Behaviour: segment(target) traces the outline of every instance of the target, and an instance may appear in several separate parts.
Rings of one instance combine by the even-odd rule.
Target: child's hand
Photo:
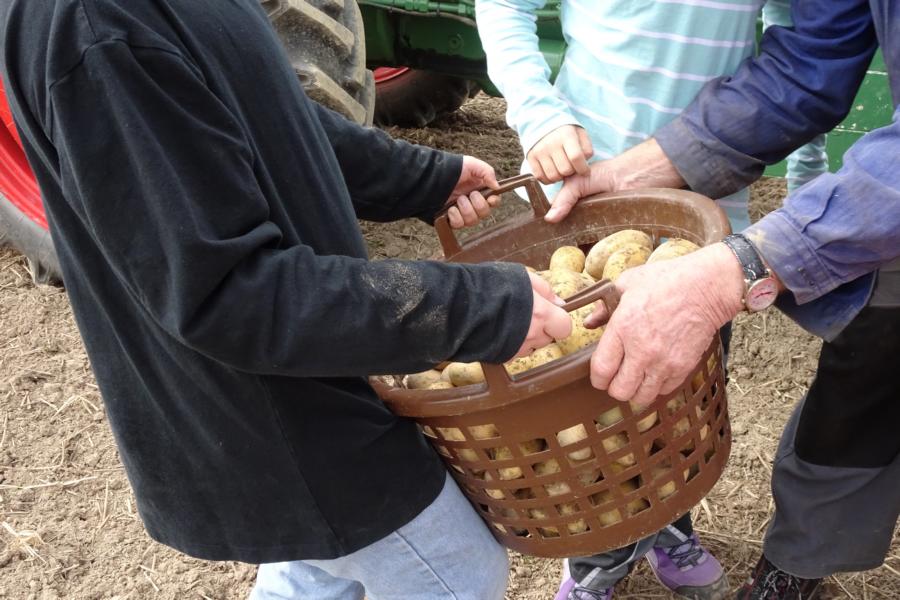
[[[565,302],[555,294],[548,283],[534,273],[529,273],[533,292],[532,318],[527,335],[515,357],[527,356],[535,350],[543,347],[557,340],[566,339],[572,332],[572,319],[566,311],[560,308]]]
[[[481,220],[489,216],[493,207],[497,206],[500,201],[500,197],[496,195],[492,195],[486,198],[478,191],[473,191],[467,196],[464,195],[457,198],[455,205],[450,208],[447,213],[449,222],[452,228],[457,229],[464,227],[475,225]]]
[[[500,203],[500,197],[496,195],[491,195],[486,199],[478,190],[485,189],[495,189],[499,186],[494,169],[485,162],[470,156],[463,156],[463,166],[460,178],[449,199],[456,203],[447,212],[448,217],[451,227],[458,228],[474,225],[490,214],[492,208]]]
[[[590,172],[587,161],[593,154],[593,149],[587,132],[581,127],[573,125],[565,125],[554,130],[539,140],[529,151],[526,156],[533,174],[541,182],[545,184],[554,183],[574,174],[586,175]]]

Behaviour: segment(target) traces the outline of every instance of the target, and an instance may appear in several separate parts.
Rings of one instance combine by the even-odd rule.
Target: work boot
[[[760,559],[747,581],[737,592],[736,600],[813,600],[817,595],[817,589],[822,579],[805,579],[792,575],[781,570],[774,565],[763,555]]]
[[[692,600],[722,600],[727,597],[729,590],[727,579],[721,565],[700,543],[696,535],[693,534],[681,543],[676,545],[663,547],[654,547],[646,556],[655,575],[662,584],[680,597]]]
[[[612,600],[613,596],[613,588],[607,588],[603,590],[594,590],[582,587],[572,578],[566,561],[564,561],[563,574],[559,589],[553,600]]]

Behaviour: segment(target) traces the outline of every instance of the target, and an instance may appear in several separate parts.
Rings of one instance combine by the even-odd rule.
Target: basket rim
[[[578,351],[515,376],[508,375],[507,393],[500,395],[491,392],[490,381],[449,389],[428,390],[418,389],[414,390],[388,384],[379,377],[370,377],[370,383],[380,398],[399,416],[413,418],[426,418],[458,416],[508,406],[575,382],[589,376],[591,355],[596,347],[596,342]],[[721,345],[719,336],[715,335],[699,361],[674,392],[659,396],[646,406],[646,411],[657,407],[675,395],[680,388],[694,376],[698,369],[703,369],[710,355],[718,351]],[[608,396],[607,391],[597,390],[598,395]]]

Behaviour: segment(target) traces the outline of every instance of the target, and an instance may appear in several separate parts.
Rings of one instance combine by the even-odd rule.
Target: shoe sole
[[[716,581],[709,585],[697,588],[688,586],[685,586],[672,591],[676,597],[685,600],[725,600],[729,597],[730,587],[728,583],[727,577],[724,572],[721,577]],[[652,568],[651,570],[660,584],[669,589],[656,573]]]

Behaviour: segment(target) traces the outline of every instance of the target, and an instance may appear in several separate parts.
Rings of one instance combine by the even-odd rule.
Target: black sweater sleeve
[[[62,191],[127,292],[164,330],[187,345],[226,364],[247,372],[304,376],[340,376],[416,370],[443,359],[502,361],[509,358],[523,341],[530,319],[532,296],[525,268],[509,264],[453,265],[433,262],[371,261],[344,256],[322,256],[303,243],[282,247],[280,229],[269,219],[270,207],[255,179],[251,146],[233,115],[183,57],[163,50],[131,47],[118,40],[91,45],[79,66],[52,86],[50,136],[59,154]],[[377,203],[377,196],[358,190],[374,170],[351,184],[367,202]],[[334,196],[338,181],[331,189],[302,190],[310,198]]]
[[[432,223],[435,215],[445,204],[461,173],[463,157],[394,139],[380,129],[360,127],[337,113],[317,104],[317,113],[337,157],[356,212],[361,219],[382,222],[413,217]]]

